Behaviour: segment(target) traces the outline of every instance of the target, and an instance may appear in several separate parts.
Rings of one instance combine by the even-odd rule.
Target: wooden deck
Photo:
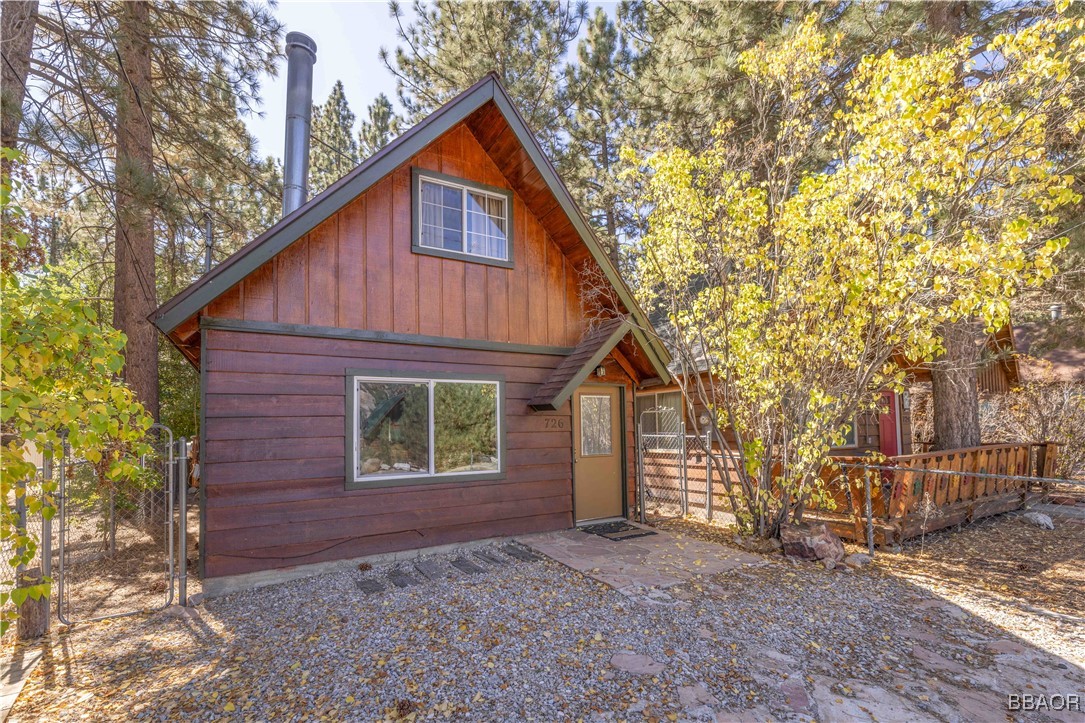
[[[833,509],[815,509],[808,516],[825,522],[841,537],[855,541],[866,541],[865,477],[871,477],[871,503],[875,544],[892,545],[917,536],[1018,509],[1043,494],[1040,486],[1026,478],[1050,474],[1054,458],[1054,447],[1046,445],[1010,444],[892,457],[884,464],[892,469],[867,470],[854,467],[835,468],[827,466],[822,475],[827,482],[834,501]],[[994,479],[980,475],[1003,475],[1020,479]],[[861,462],[856,459],[840,459],[843,464]]]
[[[894,468],[866,470],[849,465],[870,464],[870,459],[857,457],[835,457],[839,465],[826,465],[820,473],[833,502],[807,510],[803,518],[825,522],[843,539],[866,542],[865,477],[871,478],[871,503],[875,545],[892,545],[931,532],[1018,509],[1043,496],[1043,484],[1022,479],[995,479],[979,476],[987,474],[1040,478],[1052,476],[1057,450],[1054,444],[1007,444],[893,457],[880,466]],[[681,491],[680,462],[677,451],[671,455],[656,453],[644,463],[649,486],[658,494],[678,500]],[[704,453],[691,452],[686,465],[690,513],[706,513],[708,490]],[[722,482],[717,477],[712,483],[713,510],[731,512]]]

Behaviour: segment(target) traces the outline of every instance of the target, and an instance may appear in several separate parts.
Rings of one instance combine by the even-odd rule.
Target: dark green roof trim
[[[338,327],[238,320],[209,317],[203,317],[200,324],[201,328],[231,331],[307,337],[415,345],[431,347],[459,348],[473,350],[558,356],[567,356],[573,351],[572,347],[508,343],[504,342],[379,331],[351,329]]]
[[[619,324],[615,328],[598,347],[594,354],[586,361],[582,365],[557,393],[547,400],[532,401],[530,405],[533,409],[555,411],[561,408],[569,399],[575,391],[592,373],[621,340],[636,328],[627,320]]]
[[[249,274],[292,244],[395,169],[408,163],[413,156],[489,101],[494,102],[594,259],[632,316],[634,336],[661,378],[669,382],[670,355],[655,336],[645,332],[653,327],[610,261],[549,159],[545,155],[495,74],[491,73],[402,135],[317,196],[272,227],[152,313],[149,318],[161,332],[168,334]]]

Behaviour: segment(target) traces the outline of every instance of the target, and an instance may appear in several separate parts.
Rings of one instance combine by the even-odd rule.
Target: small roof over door
[[[648,340],[642,330],[626,318],[614,318],[602,322],[593,327],[539,388],[529,405],[536,410],[558,410],[580,385],[585,382],[594,370],[615,348],[626,336],[632,336],[641,349],[647,348]]]

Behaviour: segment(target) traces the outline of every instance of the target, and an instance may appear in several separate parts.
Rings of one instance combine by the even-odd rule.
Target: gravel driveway
[[[663,590],[628,596],[551,560],[522,561],[495,547],[481,550],[503,563],[484,572],[422,582],[416,568],[402,569],[420,582],[400,589],[389,583],[394,567],[345,571],[208,601],[191,615],[179,610],[81,627],[54,638],[12,712],[11,720],[143,719],[332,720],[769,720],[1003,720],[1008,692],[1071,693],[1085,689],[1085,673],[1076,664],[1035,648],[919,587],[875,569],[845,573],[765,558],[764,564],[693,578]],[[363,579],[382,581],[385,590],[369,594],[358,587]],[[460,555],[430,558],[443,571]]]

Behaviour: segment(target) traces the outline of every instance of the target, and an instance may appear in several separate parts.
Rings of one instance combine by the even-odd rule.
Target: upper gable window
[[[415,252],[489,264],[511,267],[512,194],[508,190],[476,183],[421,169],[414,169],[413,182],[414,237],[412,247]]]

